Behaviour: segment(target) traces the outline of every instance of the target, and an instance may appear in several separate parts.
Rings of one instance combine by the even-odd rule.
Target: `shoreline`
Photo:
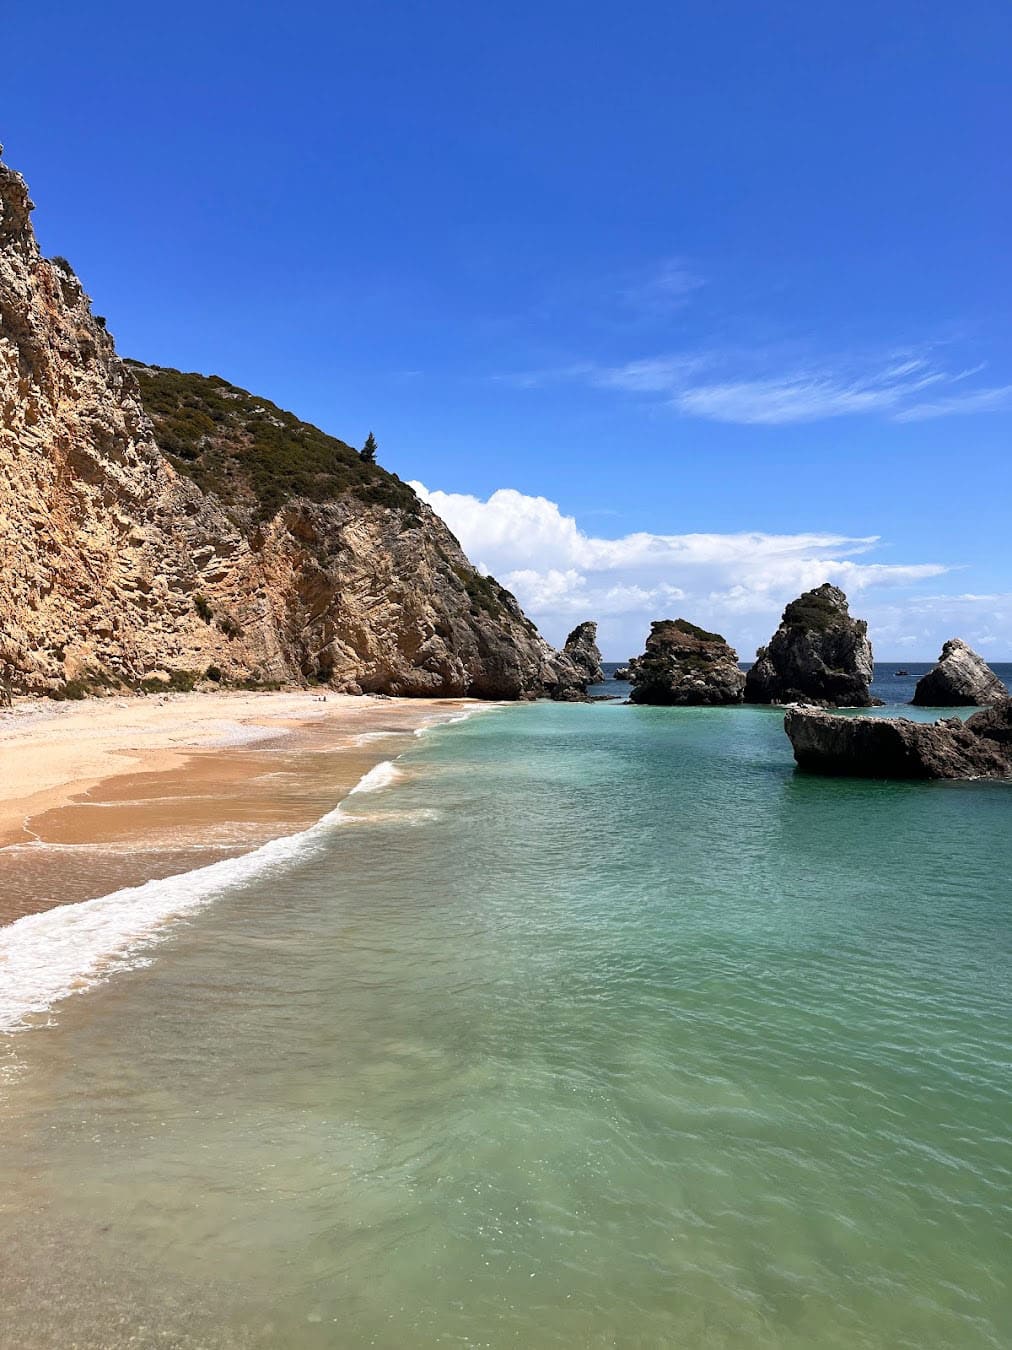
[[[338,805],[364,774],[388,756],[391,740],[478,704],[464,699],[399,699],[329,694],[325,698],[302,691],[293,693],[231,692],[60,703],[26,702],[3,714],[0,727],[0,931],[20,918],[189,870],[206,862],[244,854],[275,838],[300,832]]]
[[[393,699],[327,695],[326,705],[306,695],[244,694],[228,700],[231,722],[193,716],[193,700],[204,695],[183,695],[137,723],[135,704],[110,711],[90,743],[80,744],[93,705],[76,705],[76,716],[37,717],[34,709],[0,734],[0,756],[14,751],[24,760],[42,725],[51,754],[40,757],[41,774],[19,780],[20,792],[11,791],[9,774],[0,787],[0,809],[10,814],[27,802],[54,801],[26,819],[25,839],[0,847],[0,1036],[48,1024],[55,1005],[149,959],[146,954],[167,924],[211,903],[216,896],[276,869],[281,873],[323,845],[330,832],[351,820],[341,812],[349,796],[385,789],[399,776],[392,762],[408,748],[405,739],[495,705],[464,699]],[[109,752],[114,771],[99,778],[69,777],[81,764],[96,764]],[[56,778],[59,765],[65,780],[38,790],[39,777]],[[128,742],[110,749],[109,739]]]

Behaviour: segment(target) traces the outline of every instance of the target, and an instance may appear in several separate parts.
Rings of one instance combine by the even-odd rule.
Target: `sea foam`
[[[345,819],[340,804],[306,830],[269,841],[253,851],[163,879],[154,880],[89,900],[25,916],[0,929],[0,1033],[25,1029],[33,1016],[46,1013],[59,1000],[88,989],[118,972],[148,964],[150,945],[161,936],[168,922],[194,912],[227,891],[234,890],[312,855]],[[387,760],[371,768],[349,794],[373,792],[393,784],[401,772]]]

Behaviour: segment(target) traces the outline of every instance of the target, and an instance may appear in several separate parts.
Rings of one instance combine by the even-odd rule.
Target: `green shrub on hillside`
[[[784,612],[783,619],[788,626],[800,627],[816,631],[825,631],[839,624],[841,619],[840,611],[831,601],[817,591],[811,591],[788,604]]]
[[[226,504],[251,510],[256,520],[268,519],[294,497],[323,503],[350,492],[366,503],[413,510],[418,506],[414,491],[393,474],[361,458],[357,450],[272,404],[217,377],[129,363],[139,383],[142,402],[154,425],[157,442],[177,470],[192,478],[205,491],[214,493]]]
[[[682,618],[673,621],[672,626],[683,634],[694,637],[701,641],[710,642],[723,642],[724,638],[719,634],[704,629]]]

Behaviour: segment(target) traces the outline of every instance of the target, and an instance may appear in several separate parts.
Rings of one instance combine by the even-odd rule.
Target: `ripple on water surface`
[[[1008,1143],[1010,794],[1005,786],[845,783],[795,777],[778,715],[763,709],[673,710],[536,706],[514,709],[424,737],[347,806],[356,827],[325,830],[311,850],[235,879],[161,941],[150,964],[60,1007],[52,1029],[14,1039],[0,1176],[0,1238],[27,1259],[3,1289],[7,1327],[36,1345],[126,1345],[139,1326],[156,1327],[168,1344],[269,1346],[720,1347],[724,1350],[994,1350],[1012,1343],[1007,1277],[1012,1160]]]

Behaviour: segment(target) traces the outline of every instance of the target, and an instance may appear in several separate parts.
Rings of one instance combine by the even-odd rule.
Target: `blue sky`
[[[993,659],[1012,659],[1012,454],[1008,143],[1012,8],[1002,2],[780,3],[448,3],[127,6],[40,3],[6,13],[1,139],[32,187],[42,248],[69,257],[126,355],[223,375],[356,443],[373,428],[386,466],[424,485],[476,560],[510,583],[552,639],[581,617],[600,617],[606,655],[623,658],[640,646],[650,618],[678,613],[726,633],[747,657],[798,588],[829,577],[846,586],[882,657],[933,658],[945,636],[964,635]]]

